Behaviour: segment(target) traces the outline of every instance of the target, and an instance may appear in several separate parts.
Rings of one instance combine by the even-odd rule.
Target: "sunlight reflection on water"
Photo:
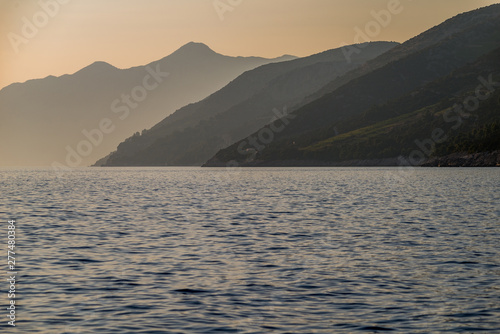
[[[396,183],[387,182],[387,173],[398,173],[394,168],[347,168],[247,169],[237,170],[186,168],[78,169],[59,179],[52,172],[39,169],[0,170],[0,211],[4,219],[16,218],[19,226],[20,265],[18,329],[25,333],[290,333],[374,332],[386,329],[402,332],[472,332],[482,330],[500,330],[500,249],[500,171],[496,169],[418,169]]]

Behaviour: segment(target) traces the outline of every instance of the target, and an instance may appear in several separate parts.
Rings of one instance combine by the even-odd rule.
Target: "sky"
[[[339,47],[344,44],[353,44],[359,31],[371,33],[370,40],[382,40],[402,42],[460,13],[500,2],[488,0],[0,0],[0,88],[16,82],[53,75],[57,76],[73,73],[95,61],[105,61],[119,68],[126,68],[146,64],[164,57],[190,41],[205,43],[218,53],[234,56],[249,56],[276,57],[286,54],[304,56]],[[376,21],[373,13],[389,13],[389,17],[381,14],[382,21]]]

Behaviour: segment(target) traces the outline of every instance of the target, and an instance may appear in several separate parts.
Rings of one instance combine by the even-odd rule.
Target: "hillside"
[[[275,109],[282,110],[283,106],[292,107],[308,95],[316,91],[332,80],[394,47],[397,43],[380,42],[367,44],[363,53],[353,58],[351,63],[347,62],[341,49],[327,51],[316,55],[286,62],[266,65],[245,73],[219,91],[202,101],[182,108],[149,130],[134,136],[119,145],[117,151],[101,162],[106,166],[133,166],[200,165],[219,150],[242,138],[268,123],[275,117]]]
[[[415,148],[414,142],[425,128],[433,130],[438,124],[431,123],[438,118],[433,115],[446,109],[444,102],[454,98],[458,100],[479,84],[477,74],[490,75],[494,69],[496,50],[500,45],[500,4],[460,15],[421,35],[419,44],[429,45],[421,39],[429,35],[433,44],[357,78],[297,110],[294,118],[282,132],[274,134],[274,141],[256,149],[250,145],[247,140],[238,142],[226,149],[221,151],[205,165],[210,166],[219,166],[235,160],[239,165],[294,165],[309,164],[313,161],[318,164],[332,164],[352,160],[389,159],[395,164],[399,155],[408,156]],[[434,37],[439,30],[454,31],[448,38],[436,41]],[[484,59],[475,63],[475,70],[468,70],[468,65],[485,55]],[[489,59],[491,72],[480,71]],[[404,50],[406,44],[414,44],[415,38],[396,48]],[[264,128],[254,133],[254,137],[268,130]],[[486,125],[493,120],[486,118],[481,121]],[[434,105],[440,103],[442,108],[434,111]],[[480,105],[484,108],[494,108]]]
[[[404,43],[369,61],[363,66],[349,72],[337,80],[331,82],[326,85],[320,90],[310,96],[304,101],[304,105],[317,99],[331,92],[353,80],[369,73],[390,63],[404,58],[411,54],[416,53],[439,43],[458,33],[472,29],[479,24],[483,24],[485,21],[490,22],[498,15],[498,5],[491,6],[478,9],[472,12],[460,14],[410,39]],[[446,54],[437,52],[429,54],[428,62],[430,67],[439,67]],[[447,60],[453,63],[455,60],[453,56]]]

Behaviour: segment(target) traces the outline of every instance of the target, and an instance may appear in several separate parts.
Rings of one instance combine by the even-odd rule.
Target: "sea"
[[[0,197],[2,283],[0,287],[0,332],[5,333],[283,333],[500,333],[500,168],[252,168],[166,168],[84,168],[58,173],[48,169],[0,169]],[[7,266],[9,220],[15,220],[15,298],[8,298],[10,272]],[[15,303],[15,326],[9,325],[9,306],[12,299]]]

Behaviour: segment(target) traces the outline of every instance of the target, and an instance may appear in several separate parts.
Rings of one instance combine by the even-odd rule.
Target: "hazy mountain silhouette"
[[[98,128],[101,120],[107,118],[112,121],[113,132],[105,134],[101,142],[96,138],[90,154],[82,157],[81,166],[90,165],[99,158],[113,150],[118,144],[132,133],[150,127],[183,105],[198,101],[213,93],[244,72],[267,63],[296,59],[292,56],[269,59],[254,57],[231,57],[218,54],[202,43],[189,43],[170,55],[147,65],[124,69],[118,69],[104,62],[96,62],[71,75],[53,76],[10,85],[0,90],[0,154],[3,158],[1,165],[19,166],[50,165],[55,161],[65,164],[68,145],[76,151],[78,143],[87,139],[81,131]],[[129,95],[128,100],[123,100],[122,94]]]
[[[367,125],[365,119],[378,119],[374,114],[393,100],[397,100],[420,89],[432,82],[440,79],[488,54],[500,46],[498,34],[500,30],[500,5],[495,5],[459,15],[391,50],[363,66],[328,84],[315,94],[317,98],[311,102],[305,104],[294,113],[295,117],[281,133],[276,133],[272,142],[247,155],[241,151],[249,146],[245,141],[241,141],[218,153],[207,165],[224,165],[233,159],[241,165],[269,165],[306,164],[315,159],[321,162],[335,162],[354,158],[352,153],[357,152],[356,159],[381,158],[391,154],[396,156],[407,154],[410,147],[391,146],[391,140],[396,141],[401,139],[388,136],[384,142],[388,147],[377,146],[372,140],[381,141],[381,137],[356,142],[352,145],[343,147],[338,140],[347,136],[346,131],[356,131]],[[397,105],[390,108],[400,111],[414,112],[419,109],[407,109],[405,105]],[[454,90],[448,98],[468,87],[454,86]],[[431,106],[424,103],[425,98],[419,108]],[[418,124],[420,131],[425,124]],[[432,123],[426,124],[432,131]],[[471,83],[477,86],[477,79]],[[330,93],[322,94],[329,89]],[[262,129],[253,134],[257,135]],[[325,147],[320,144],[327,143]]]
[[[106,159],[97,163],[108,166],[181,165],[200,165],[220,149],[245,136],[271,121],[275,116],[275,109],[282,113],[285,106],[291,107],[322,87],[333,79],[359,66],[394,47],[398,43],[384,42],[367,43],[361,54],[352,56],[351,62],[347,62],[343,50],[337,49],[291,61],[265,65],[243,74],[225,87],[204,100],[180,109],[149,130],[141,134],[137,134],[119,145],[118,149]]]

